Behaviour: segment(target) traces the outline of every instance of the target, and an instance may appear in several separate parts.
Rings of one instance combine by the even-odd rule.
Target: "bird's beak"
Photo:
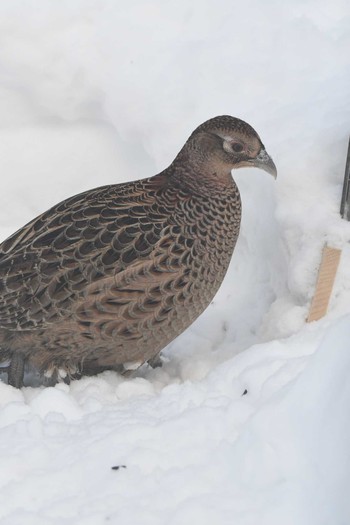
[[[262,147],[257,157],[254,159],[249,160],[249,165],[259,168],[267,172],[273,176],[276,180],[277,174],[277,170],[275,165],[272,159],[268,154],[264,148]]]

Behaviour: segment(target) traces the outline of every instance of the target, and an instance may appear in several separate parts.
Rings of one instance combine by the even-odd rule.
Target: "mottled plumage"
[[[239,232],[241,211],[239,191],[231,176],[231,169],[246,166],[258,166],[275,175],[275,167],[255,131],[243,121],[226,115],[207,121],[194,131],[172,164],[157,176],[136,181],[97,188],[72,197],[58,204],[29,223],[0,245],[0,361],[9,361],[8,374],[10,385],[22,386],[24,363],[56,378],[59,369],[71,376],[96,373],[108,369],[123,371],[136,368],[145,362],[156,358],[161,349],[187,328],[206,308],[216,293],[226,273]]]

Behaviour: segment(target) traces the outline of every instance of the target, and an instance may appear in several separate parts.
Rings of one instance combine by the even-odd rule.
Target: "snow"
[[[0,234],[3,239],[32,218],[63,198],[95,186],[150,176],[168,165],[194,128],[209,117],[227,113],[247,120],[258,132],[278,168],[278,181],[260,171],[242,170],[234,174],[241,191],[244,215],[240,238],[227,277],[214,302],[195,324],[165,350],[162,369],[141,368],[126,379],[112,372],[51,388],[29,387],[18,390],[0,382],[0,525],[98,525],[104,523],[155,525],[219,524],[257,525],[349,525],[350,441],[350,351],[350,224],[338,217],[349,130],[350,59],[349,6],[345,0],[231,1],[196,0],[189,2],[81,0],[39,3],[34,0],[3,0],[0,7],[0,173]],[[343,250],[328,315],[317,323],[305,324],[324,242]]]

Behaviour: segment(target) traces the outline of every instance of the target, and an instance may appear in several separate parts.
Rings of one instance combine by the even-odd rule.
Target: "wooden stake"
[[[341,255],[341,250],[333,248],[325,245],[323,251],[322,258],[317,281],[315,294],[311,304],[307,322],[315,321],[323,317],[327,312],[329,302],[334,283],[335,278]],[[350,137],[349,142],[347,156],[344,179],[340,211],[341,217],[350,221]]]
[[[322,318],[327,312],[329,302],[341,254],[341,250],[324,245],[323,253],[316,286],[316,290],[311,305],[308,317],[306,322],[311,322]]]

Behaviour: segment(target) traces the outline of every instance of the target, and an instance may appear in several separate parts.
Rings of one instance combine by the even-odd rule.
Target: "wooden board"
[[[307,322],[315,321],[323,317],[327,312],[329,302],[341,254],[341,250],[325,245],[322,256],[314,297],[312,301],[308,317]]]

